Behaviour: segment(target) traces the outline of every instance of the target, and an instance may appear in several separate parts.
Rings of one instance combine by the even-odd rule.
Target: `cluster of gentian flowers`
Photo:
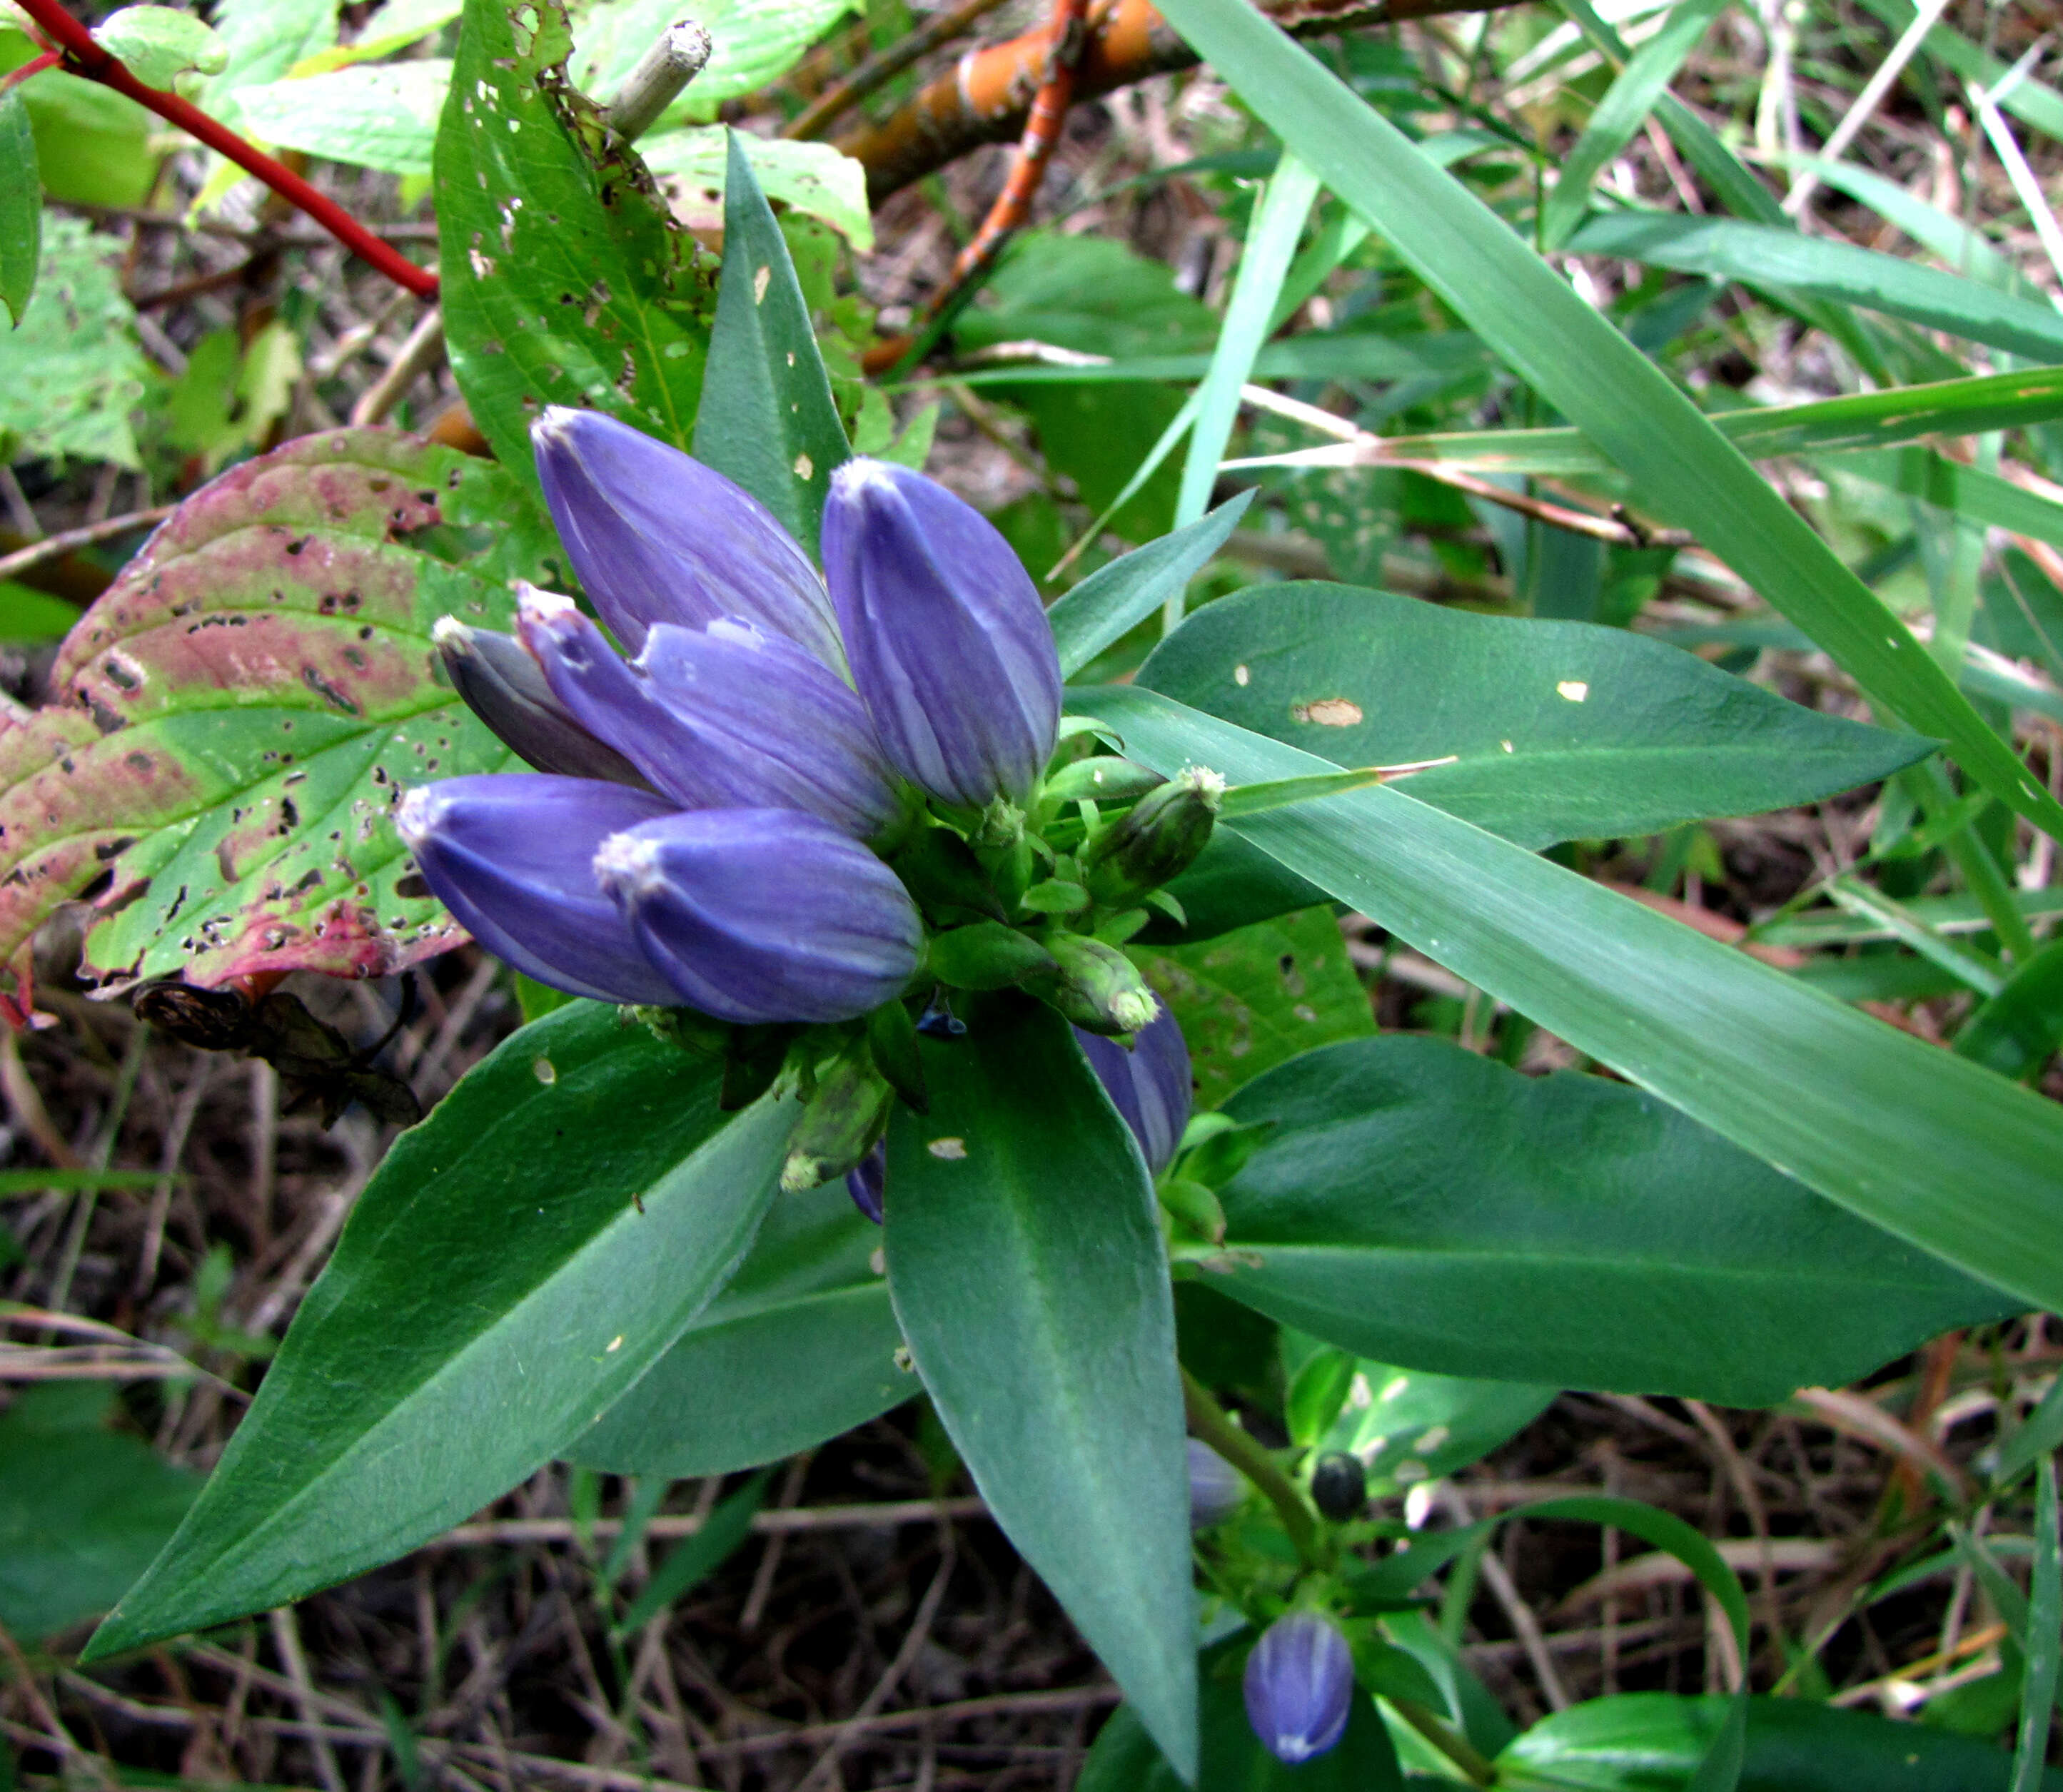
[[[1171,781],[1108,757],[1072,762],[1047,780],[1060,736],[1061,675],[1051,629],[1031,579],[995,527],[942,486],[899,465],[857,458],[836,469],[822,516],[823,577],[762,504],[688,456],[601,414],[553,408],[533,429],[537,470],[561,543],[601,625],[566,596],[521,586],[513,636],[442,619],[434,640],[460,695],[535,771],[456,777],[408,792],[397,823],[428,886],[485,946],[537,981],[580,996],[806,1036],[785,1040],[797,1087],[812,1094],[783,1174],[790,1187],[849,1175],[855,1201],[879,1217],[879,1141],[895,1093],[921,1106],[891,1047],[899,1027],[957,1026],[942,1001],[956,988],[1022,984],[1100,1039],[1092,1060],[1157,1169],[1172,1155],[1188,1113],[1187,1051],[1119,943],[1207,838],[1221,781],[1196,772]]]
[[[397,823],[429,888],[487,949],[536,980],[574,995],[766,1031],[813,1097],[799,1121],[782,1181],[798,1187],[842,1175],[860,1210],[879,1221],[887,1171],[880,1140],[893,1096],[923,1100],[898,1067],[897,1031],[960,1031],[945,998],[1018,982],[1060,1010],[1156,1177],[1173,1163],[1191,1117],[1191,1065],[1181,1032],[1117,947],[1155,904],[1180,915],[1162,890],[1207,842],[1222,781],[1199,771],[1169,781],[1121,760],[1097,756],[1056,767],[1062,678],[1051,630],[1031,580],[994,526],[939,485],[900,466],[859,458],[837,469],[822,516],[823,578],[761,503],[709,467],[601,414],[551,409],[533,432],[541,480],[564,548],[605,631],[569,597],[523,586],[513,636],[442,619],[434,640],[460,697],[534,771],[456,777],[408,792]],[[1253,1647],[1245,1673],[1245,1704],[1256,1734],[1285,1762],[1301,1762],[1336,1746],[1346,1725],[1353,1673],[1344,1636],[1329,1618],[1305,1609],[1277,1619]],[[1244,1501],[1244,1485],[1222,1458],[1191,1444],[1192,1521],[1219,1523]]]

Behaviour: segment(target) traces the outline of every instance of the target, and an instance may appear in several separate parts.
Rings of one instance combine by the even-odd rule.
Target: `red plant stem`
[[[927,315],[937,316],[959,291],[993,262],[1009,239],[1025,223],[1059,139],[1076,84],[1076,70],[1081,50],[1086,0],[1055,0],[1050,23],[1047,63],[1044,79],[1034,97],[1011,173],[975,235],[958,256],[948,279],[927,308]]]
[[[49,50],[0,78],[0,95],[3,95],[34,75],[58,64],[62,59],[59,51]]]
[[[310,216],[347,247],[404,287],[427,299],[436,297],[439,284],[435,273],[411,263],[297,175],[174,93],[146,86],[122,62],[94,41],[89,31],[66,13],[57,0],[19,0],[58,54],[66,72],[100,82],[171,123],[253,175]]]

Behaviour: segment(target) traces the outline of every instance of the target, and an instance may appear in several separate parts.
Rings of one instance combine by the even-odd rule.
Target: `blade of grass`
[[[1542,247],[1548,251],[1560,248],[1582,222],[1596,179],[1632,140],[1727,0],[1680,0],[1662,28],[1628,59],[1599,103],[1567,159],[1542,210],[1539,231]]]
[[[1161,8],[1172,23],[1337,195],[1369,219],[1401,256],[1518,375],[1595,440],[1659,512],[1686,527],[1846,668],[1877,705],[1920,731],[1944,738],[1971,774],[2010,806],[2047,830],[2063,836],[2063,811],[1902,624],[1653,364],[1512,235],[1504,222],[1265,18],[1237,0],[1170,0]]]
[[[2058,1492],[2055,1458],[2050,1454],[2039,1460],[2033,1568],[2025,1644],[2025,1668],[2013,1787],[2014,1792],[2038,1792],[2044,1780],[2053,1705],[2058,1682],[2059,1645],[2063,1643],[2063,1541],[2058,1535]]]
[[[1177,528],[1193,523],[1204,516],[1257,355],[1271,327],[1292,258],[1319,191],[1314,175],[1293,155],[1285,155],[1257,202],[1210,368],[1199,391],[1197,416],[1190,438],[1175,515]],[[1164,633],[1172,632],[1182,619],[1182,594],[1171,596],[1164,610]]]
[[[1846,243],[1733,219],[1700,218],[1631,210],[1590,217],[1566,245],[1572,252],[1607,256],[1866,307],[2038,361],[2063,360],[2063,316],[2053,307],[1998,292],[1969,279]]]
[[[1951,26],[1937,23],[1928,30],[1924,42],[1928,54],[1965,80],[1995,90],[2009,71],[2006,66]],[[2029,78],[1998,95],[2002,108],[2053,138],[2063,141],[2063,92]],[[1917,12],[1911,0],[1862,0],[1866,9],[1900,31],[1909,26]]]

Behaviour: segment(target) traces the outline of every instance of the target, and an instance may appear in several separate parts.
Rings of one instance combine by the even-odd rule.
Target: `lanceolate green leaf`
[[[920,1376],[991,1510],[1116,1677],[1163,1750],[1192,1778],[1196,1761],[1194,1639],[1181,1400],[1175,1370],[1172,1301],[1143,1161],[1064,1023],[1050,1011],[1003,996],[970,1010],[965,1039],[923,1044],[931,1111],[922,1119],[899,1109],[888,1135],[885,1232],[890,1288]]]
[[[814,556],[823,505],[832,472],[851,454],[789,252],[736,134],[730,134],[725,204],[725,263],[706,376],[693,438],[696,456],[732,478],[767,505],[788,532]]]
[[[662,1043],[605,1005],[579,1002],[523,1029],[466,1077],[428,1122],[401,1136],[369,1185],[201,1499],[165,1553],[97,1633],[92,1651],[103,1655],[285,1602],[399,1556],[491,1501],[550,1458],[667,1350],[745,1253],[774,1190],[780,1150],[794,1110],[770,1098],[734,1116],[718,1109],[721,1065]]]
[[[1270,1127],[1261,1147],[1219,1193],[1229,1225],[1218,1288],[1285,1323],[1362,1356],[1441,1375],[1691,1396],[1744,1406],[1775,1402],[1802,1384],[1846,1382],[1951,1327],[2006,1316],[2017,1303],[1862,1223],[1648,1095],[1591,1076],[1529,1079],[1443,1041],[1398,1035],[1322,1047],[1265,1073],[1234,1094],[1225,1110],[1237,1123]]]
[[[1188,526],[1117,558],[1068,591],[1048,610],[1064,676],[1072,676],[1166,603],[1180,597],[1190,581],[1227,540],[1253,497],[1246,491]]]
[[[1967,279],[1840,241],[1741,220],[1626,211],[1592,217],[1568,242],[1570,252],[1611,256],[1756,285],[1779,287],[1879,311],[2043,362],[2063,359],[2063,317],[2051,307],[2011,296]]]
[[[1325,583],[1254,587],[1205,607],[1157,649],[1138,675],[1140,684],[1349,768],[1448,760],[1399,781],[1414,796],[1526,845],[1650,833],[1691,818],[1759,812],[1816,798],[1883,777],[1925,754],[1928,742],[1822,716],[1719,670],[1685,652],[1599,625],[1474,615],[1379,592]]]
[[[572,44],[561,0],[468,0],[436,145],[441,295],[452,364],[475,421],[503,464],[537,490],[527,429],[540,407],[553,404],[604,410],[678,448],[688,448],[705,366],[714,295],[702,251],[675,223],[636,153],[604,128],[594,107],[565,82],[561,64]]]
[[[1901,1792],[2007,1792],[2013,1758],[1987,1741],[1802,1698],[1755,1698],[1748,1700],[1743,1785],[1759,1792],[1850,1792],[1896,1787]],[[1550,1716],[1527,1730],[1498,1756],[1497,1785],[1502,1792],[1647,1792],[1647,1788],[1683,1785],[1729,1719],[1735,1702],[1725,1697],[1641,1693],[1590,1701]],[[2063,1792],[2063,1773],[2050,1769],[2041,1783],[2048,1792]]]
[[[18,89],[0,94],[0,164],[13,171],[9,180],[0,187],[0,306],[6,308],[10,325],[19,321],[34,290],[41,253],[42,188],[34,142],[25,99]]]
[[[1407,787],[1389,785],[1257,818],[1233,830],[1429,955],[1715,1131],[1870,1221],[2044,1308],[2063,1304],[2063,1111],[2002,1079],[1824,996],[1640,905],[1411,798]],[[1136,688],[1104,688],[1076,702],[1118,730],[1130,755],[1165,772],[1201,761],[1237,780],[1299,776],[1324,763]]]
[[[879,1263],[882,1233],[855,1211],[842,1181],[803,1194],[783,1195],[769,1213],[748,1259],[672,1348],[563,1452],[575,1462],[610,1472],[676,1478],[726,1473],[782,1459],[851,1428],[921,1392],[915,1376],[898,1360],[902,1340]]]
[[[1908,632],[1658,369],[1511,233],[1506,224],[1262,15],[1236,0],[1168,0],[1167,17],[1332,190],[1375,224],[1405,261],[1532,387],[1597,443],[1655,509],[1686,526],[1847,668],[1873,696],[1918,730],[1944,737],[1973,775],[2017,810],[2063,834],[2063,807],[2041,786]]]
[[[1724,0],[1679,0],[1662,29],[1643,44],[1617,76],[1565,162],[1542,208],[1541,231],[1544,247],[1560,248],[1584,215],[1591,187],[1607,167],[1623,152],[1724,4]]]

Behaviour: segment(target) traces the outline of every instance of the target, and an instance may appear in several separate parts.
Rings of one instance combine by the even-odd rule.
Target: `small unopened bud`
[[[780,1179],[784,1192],[796,1193],[857,1170],[867,1158],[885,1127],[894,1091],[875,1065],[863,1039],[846,1050],[823,1075],[791,1135]]]
[[[1081,856],[1087,884],[1098,901],[1112,906],[1126,906],[1173,879],[1195,861],[1209,840],[1225,784],[1218,773],[1194,766],[1143,796],[1132,810],[1095,839]]]
[[[1192,1438],[1187,1444],[1190,1520],[1192,1529],[1203,1529],[1223,1522],[1237,1511],[1245,1501],[1246,1484],[1233,1466],[1207,1445]]]
[[[1321,1457],[1313,1468],[1310,1485],[1311,1500],[1322,1515],[1335,1521],[1343,1521],[1357,1516],[1365,1505],[1367,1497],[1366,1472],[1360,1459],[1349,1452],[1333,1452]]]
[[[626,758],[589,733],[554,696],[541,669],[513,636],[472,627],[447,615],[434,624],[431,638],[446,673],[460,697],[498,738],[539,771],[649,788],[641,773]]]
[[[1110,1036],[1137,1032],[1151,1024],[1160,1011],[1159,1002],[1137,968],[1120,950],[1086,936],[1056,931],[1044,936],[1042,942],[1056,963],[1055,973],[1029,980],[1027,986],[1080,1029]]]
[[[1279,1618],[1265,1631],[1249,1656],[1245,1672],[1243,1691],[1249,1722],[1264,1747],[1284,1763],[1295,1766],[1327,1752],[1339,1743],[1349,1720],[1354,1684],[1353,1661],[1347,1638],[1330,1619],[1317,1613],[1297,1610]]]

